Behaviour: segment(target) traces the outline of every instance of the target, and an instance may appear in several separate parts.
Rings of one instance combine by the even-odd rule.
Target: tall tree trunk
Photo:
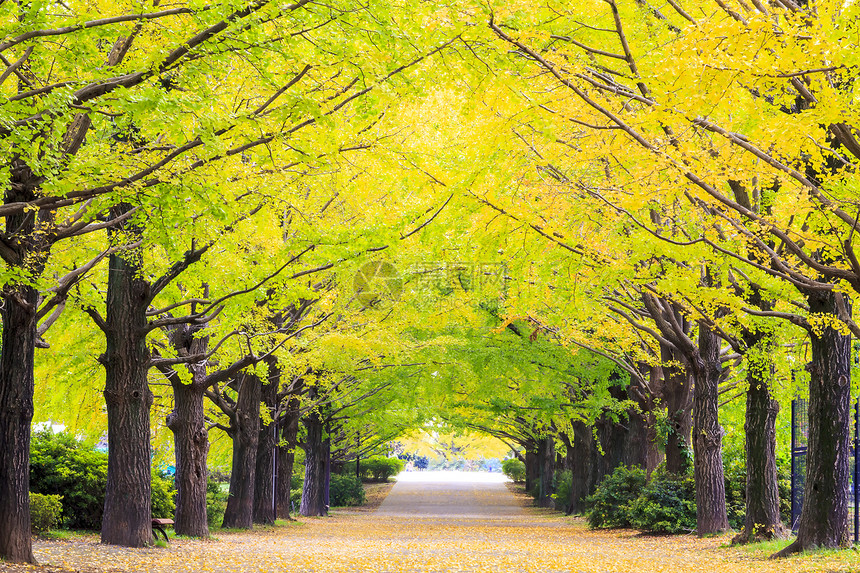
[[[208,433],[205,425],[204,404],[204,387],[195,375],[191,384],[184,384],[177,378],[172,382],[174,398],[174,409],[167,417],[167,425],[174,435],[176,466],[176,506],[174,530],[178,534],[194,537],[209,537],[207,514],[207,456],[209,448]]]
[[[52,217],[50,213],[29,210],[5,216],[5,232],[13,240],[6,243],[5,249],[14,252],[8,257],[18,260],[15,264],[5,261],[25,278],[17,284],[11,282],[3,285],[0,315],[2,322],[2,347],[0,351],[0,558],[13,562],[35,563],[32,551],[30,526],[29,483],[30,436],[33,413],[34,371],[34,354],[37,337],[37,324],[36,315],[39,297],[38,292],[33,286],[26,284],[27,279],[35,280],[43,273],[53,239]],[[36,198],[41,179],[22,161],[15,159],[12,163],[4,203],[31,201]]]
[[[667,409],[667,421],[669,429],[665,451],[666,469],[669,473],[682,474],[688,471],[691,459],[690,436],[692,424],[692,380],[679,364],[683,363],[681,358],[675,350],[661,344],[661,358],[663,362],[663,400]]]
[[[718,388],[721,370],[720,359],[720,338],[705,324],[700,322],[699,327],[698,345],[699,351],[693,362],[692,368],[695,374],[693,413],[693,427],[694,473],[696,490],[697,530],[699,536],[722,532],[729,529],[726,507],[724,474],[722,454],[722,439],[723,431],[718,420]]]
[[[278,449],[278,465],[277,502],[277,517],[281,519],[289,519],[291,511],[291,480],[294,469],[295,451],[297,444],[299,425],[299,402],[297,398],[291,397],[287,409],[282,418],[282,442]]]
[[[235,412],[231,421],[230,433],[233,443],[232,466],[229,495],[222,526],[226,528],[239,528],[248,529],[252,528],[257,445],[259,436],[261,383],[258,376],[248,373],[240,373],[237,378],[238,388],[238,395]]]
[[[323,423],[318,412],[313,411],[304,418],[304,423],[306,431],[305,456],[305,474],[300,511],[301,516],[324,516],[328,514],[325,502],[325,459],[323,430]]]
[[[29,456],[31,425],[33,414],[34,375],[33,371],[36,330],[35,310],[38,300],[38,293],[34,288],[22,285],[5,290],[2,297],[3,305],[0,314],[2,318],[2,348],[0,352],[0,558],[13,562],[35,563],[31,543],[29,496]]]
[[[276,415],[277,403],[277,396],[280,377],[275,359],[267,362],[269,368],[268,377],[266,383],[262,385],[261,396],[262,403],[268,412],[267,417],[269,423],[264,425],[261,418],[256,456],[256,462],[253,511],[253,523],[272,524],[275,520],[275,450],[277,442],[277,424],[274,419]]]
[[[106,323],[104,329],[106,337],[106,350],[102,358],[106,373],[105,395],[108,423],[108,470],[101,538],[103,543],[134,547],[146,546],[152,542],[151,516],[151,476],[150,409],[154,398],[148,387],[147,375],[150,365],[150,355],[146,345],[147,325],[146,313],[149,295],[149,286],[143,278],[140,249],[131,249],[110,257],[108,278]],[[127,228],[133,237],[137,236],[137,229]]]
[[[773,556],[780,557],[815,547],[834,548],[847,545],[850,419],[850,336],[841,333],[825,322],[813,328],[810,336],[811,350],[808,415],[809,424],[806,477],[804,499],[798,526],[798,535],[795,542]],[[807,295],[811,314],[815,313],[835,319],[836,310],[835,294],[831,291],[814,291]]]
[[[555,455],[555,449],[553,437],[545,437],[540,440],[538,454],[540,477],[538,503],[541,507],[553,507],[552,495],[554,491]]]
[[[786,532],[781,519],[779,504],[778,478],[776,462],[776,420],[780,405],[771,395],[769,386],[774,375],[774,364],[771,356],[772,342],[770,336],[757,333],[751,333],[744,338],[747,349],[747,381],[745,427],[746,479],[745,521],[743,530],[732,540],[733,544],[751,543],[784,537]]]
[[[571,468],[572,479],[571,484],[571,494],[569,511],[573,514],[579,514],[585,511],[585,498],[592,493],[593,473],[592,454],[594,447],[594,441],[591,428],[582,422],[577,421],[572,423],[574,434],[572,445],[568,454],[570,459],[568,463]]]
[[[524,462],[525,468],[525,489],[527,493],[531,494],[536,486],[538,486],[539,473],[539,466],[537,450],[538,444],[530,442],[526,449]]]

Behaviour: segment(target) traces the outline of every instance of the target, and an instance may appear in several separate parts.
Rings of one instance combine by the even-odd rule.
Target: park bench
[[[153,536],[157,541],[157,536],[156,531],[160,531],[164,538],[165,542],[169,542],[169,540],[165,530],[164,529],[165,526],[172,526],[174,523],[174,521],[170,519],[160,518],[152,518],[152,522]]]

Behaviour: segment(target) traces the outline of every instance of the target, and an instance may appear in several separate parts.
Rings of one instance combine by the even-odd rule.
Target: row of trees
[[[516,2],[495,4],[488,20],[497,54],[507,54],[506,69],[496,83],[518,96],[502,96],[486,105],[502,118],[493,131],[508,151],[504,165],[520,176],[509,189],[474,193],[475,199],[496,213],[494,237],[516,235],[534,255],[519,258],[518,280],[534,286],[509,301],[508,316],[525,318],[530,330],[567,345],[587,347],[615,363],[630,379],[617,398],[631,404],[627,430],[616,436],[617,420],[571,424],[568,416],[525,418],[514,433],[538,462],[556,457],[546,439],[559,438],[578,459],[573,467],[602,474],[618,463],[639,463],[653,469],[655,457],[648,447],[623,442],[665,428],[665,461],[668,471],[681,471],[687,451],[693,453],[699,535],[727,530],[722,454],[721,393],[746,391],[747,522],[738,542],[781,535],[775,465],[777,396],[792,395],[791,375],[808,383],[810,428],[806,495],[797,538],[781,555],[813,547],[834,547],[846,544],[851,333],[859,334],[851,313],[851,297],[859,291],[854,245],[857,220],[856,163],[860,156],[853,90],[857,57],[847,46],[856,26],[856,6],[832,2],[672,3],[662,7],[608,0],[575,7],[556,3],[525,11]],[[586,461],[595,442],[603,447],[602,468]]]
[[[256,467],[271,468],[275,427],[287,434],[283,465],[289,465],[298,413],[304,413],[310,441],[323,440],[319,429],[329,418],[343,427],[344,410],[381,387],[344,373],[350,360],[395,356],[397,349],[379,350],[384,340],[349,316],[352,261],[395,244],[420,229],[425,212],[440,205],[432,193],[405,204],[368,182],[390,162],[394,142],[357,167],[347,156],[361,153],[394,131],[384,116],[399,104],[389,96],[402,77],[423,65],[457,38],[454,25],[434,30],[415,24],[430,15],[422,5],[406,12],[382,3],[371,10],[363,3],[188,2],[166,6],[151,2],[3,3],[2,7],[3,99],[4,227],[0,242],[3,290],[0,372],[0,557],[14,561],[32,561],[28,504],[28,455],[34,404],[36,355],[61,351],[80,372],[95,358],[105,368],[103,391],[110,448],[102,542],[141,547],[151,541],[149,498],[151,408],[164,378],[172,391],[173,408],[166,422],[175,435],[178,473],[177,531],[205,535],[205,482],[208,427],[222,426],[234,442],[234,481],[225,523],[250,527],[252,513],[271,507],[272,488],[253,488]],[[66,394],[61,385],[40,377],[40,393]],[[222,411],[221,419],[205,414],[204,396]],[[86,396],[86,380],[68,381]],[[324,324],[326,334],[309,335]]]
[[[854,166],[860,156],[852,91],[857,55],[850,49],[857,7],[834,2],[670,2],[668,8],[606,0],[585,5],[457,2],[446,5],[257,2],[185,3],[138,13],[136,3],[73,3],[43,11],[40,3],[3,4],[4,145],[8,176],[4,199],[2,339],[0,390],[0,556],[31,561],[27,504],[27,454],[35,394],[47,417],[59,411],[58,379],[93,410],[93,388],[103,390],[110,455],[103,542],[137,546],[148,543],[150,433],[164,415],[174,437],[178,471],[177,532],[205,536],[205,478],[210,428],[230,436],[233,473],[226,524],[243,528],[283,513],[290,486],[269,487],[276,450],[280,475],[287,476],[301,423],[307,451],[305,515],[323,512],[327,451],[346,458],[421,418],[426,409],[524,446],[529,476],[549,504],[555,460],[562,452],[573,474],[573,508],[619,463],[682,472],[693,458],[700,535],[727,529],[722,461],[721,403],[725,396],[746,396],[747,522],[740,541],[781,535],[775,466],[778,403],[806,382],[810,398],[809,485],[798,540],[784,552],[845,542],[850,378],[851,295],[860,288],[860,269],[853,249],[857,206]],[[366,259],[388,255],[401,277]],[[91,382],[93,357],[104,366],[105,382]],[[377,294],[401,299],[385,307]]]

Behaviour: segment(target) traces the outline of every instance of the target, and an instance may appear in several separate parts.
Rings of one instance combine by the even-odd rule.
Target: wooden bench
[[[169,540],[165,530],[164,529],[165,526],[172,526],[174,523],[174,521],[170,519],[160,518],[152,518],[152,522],[153,536],[157,541],[157,536],[156,531],[160,531],[164,538],[165,542],[169,542]]]

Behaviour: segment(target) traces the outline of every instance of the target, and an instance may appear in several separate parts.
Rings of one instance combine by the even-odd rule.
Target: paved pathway
[[[132,549],[100,545],[96,534],[65,541],[38,541],[34,547],[37,560],[54,567],[37,569],[38,573],[113,573],[132,570],[153,573],[346,573],[753,573],[811,573],[860,571],[860,557],[849,551],[776,562],[767,561],[768,550],[754,553],[726,547],[729,537],[699,539],[693,536],[643,537],[632,531],[588,531],[583,522],[554,513],[522,506],[497,475],[418,472],[402,474],[384,503],[374,513],[353,513],[336,509],[330,518],[307,518],[274,528],[259,528],[249,532],[216,532],[213,540],[172,539],[169,547]],[[0,573],[34,573],[34,569],[0,563]]]
[[[377,511],[375,515],[414,518],[444,518],[488,520],[521,516],[525,513],[523,507],[510,492],[505,484],[506,478],[500,474],[475,472],[471,473],[438,471],[403,473],[397,478],[397,482],[383,503]]]

